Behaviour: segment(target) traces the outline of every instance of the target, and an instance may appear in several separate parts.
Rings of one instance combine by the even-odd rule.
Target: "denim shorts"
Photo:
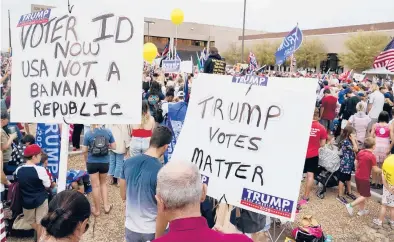
[[[150,139],[150,137],[145,138],[139,137],[132,137],[130,147],[130,154],[131,156],[135,156],[139,154],[143,154],[149,147]]]

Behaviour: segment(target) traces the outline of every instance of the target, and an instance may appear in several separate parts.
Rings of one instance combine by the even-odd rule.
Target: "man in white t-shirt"
[[[372,88],[373,92],[369,95],[368,108],[368,114],[371,119],[371,121],[368,127],[368,133],[369,133],[372,127],[372,125],[376,123],[378,119],[379,115],[383,110],[383,108],[385,100],[384,96],[376,84],[373,84]]]

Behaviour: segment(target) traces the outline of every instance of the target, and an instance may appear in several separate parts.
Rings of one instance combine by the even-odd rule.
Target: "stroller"
[[[338,172],[340,165],[340,160],[338,148],[334,145],[328,144],[326,146],[319,149],[319,164],[318,171],[316,172],[314,177],[317,183],[318,187],[316,194],[320,199],[324,199],[326,190],[328,188],[338,186],[339,182],[338,176]]]

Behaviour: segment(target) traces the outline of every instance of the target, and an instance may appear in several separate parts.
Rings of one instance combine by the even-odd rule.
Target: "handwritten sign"
[[[168,73],[179,72],[181,67],[181,61],[179,60],[163,60],[162,65],[162,67],[166,73]]]
[[[12,122],[63,123],[63,119],[70,123],[95,124],[102,124],[109,123],[118,124],[139,123],[141,116],[140,106],[141,102],[140,94],[141,90],[140,76],[143,62],[142,58],[143,30],[144,19],[141,11],[134,7],[137,1],[120,0],[113,4],[107,4],[103,2],[91,0],[85,0],[74,3],[73,13],[69,14],[67,8],[57,8],[45,10],[31,14],[19,13],[14,13],[11,26],[15,26],[12,37],[14,62],[13,67],[12,98],[18,101],[13,101],[13,109]],[[33,16],[28,18],[49,16],[47,23],[38,22],[17,28],[19,21],[26,16]],[[41,15],[44,11],[49,11],[47,15]]]
[[[229,204],[273,217],[294,220],[299,191],[312,119],[314,110],[316,79],[296,78],[271,78],[263,85],[252,86],[251,91],[245,96],[250,86],[233,82],[233,77],[220,75],[200,74],[193,84],[193,90],[184,124],[171,159],[195,163],[203,176],[203,182],[208,184],[208,196],[219,199],[225,194]],[[297,142],[293,141],[297,136]]]

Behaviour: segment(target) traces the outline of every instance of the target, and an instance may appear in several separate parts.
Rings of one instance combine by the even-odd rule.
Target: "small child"
[[[51,182],[50,190],[52,195],[56,195],[57,191],[57,186],[56,182],[53,181],[53,177],[51,173],[48,168],[48,155],[46,153],[42,153],[41,156],[41,164],[46,170]]]
[[[351,188],[351,174],[353,170],[354,166],[355,158],[355,154],[358,150],[358,143],[356,137],[356,133],[355,129],[351,126],[346,126],[343,131],[342,135],[341,135],[339,144],[340,144],[342,155],[340,162],[340,167],[338,177],[339,181],[338,188],[338,193],[337,200],[345,205],[348,203],[344,196],[345,195],[351,199],[356,201],[356,196],[352,193]]]
[[[360,195],[354,202],[346,204],[346,208],[350,216],[352,216],[354,207],[358,205],[359,209],[358,215],[361,216],[369,214],[369,211],[365,209],[366,200],[371,196],[369,179],[371,174],[371,171],[375,173],[380,173],[381,169],[377,165],[376,161],[376,157],[373,152],[376,144],[374,138],[369,137],[365,139],[364,144],[365,149],[360,151],[357,155],[356,162],[356,169],[355,178],[357,189]]]
[[[381,209],[379,214],[379,218],[375,219],[373,219],[373,223],[381,227],[385,218],[386,210],[389,209],[390,211],[390,224],[392,229],[394,229],[394,186],[388,184],[387,180],[385,178],[383,172],[382,175],[383,187],[382,204]]]

